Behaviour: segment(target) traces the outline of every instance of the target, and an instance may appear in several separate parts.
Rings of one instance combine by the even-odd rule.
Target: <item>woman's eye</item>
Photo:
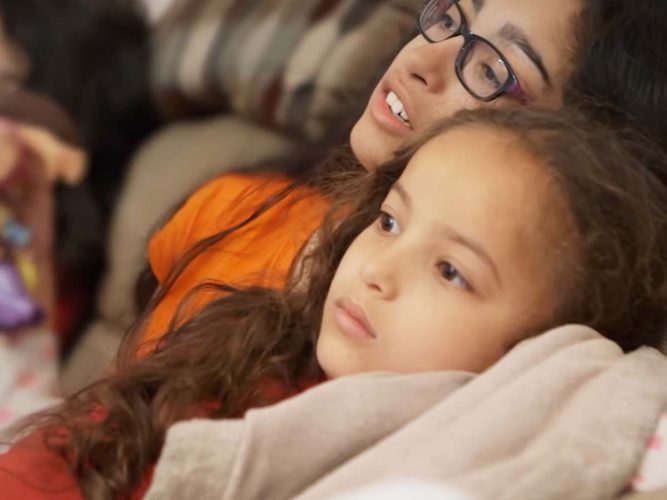
[[[462,289],[466,290],[470,290],[472,289],[470,285],[466,279],[462,276],[455,266],[450,263],[445,261],[438,264],[439,270],[442,276],[445,280]]]
[[[495,89],[500,88],[502,84],[499,80],[495,71],[489,64],[485,63],[481,63],[481,72],[484,78],[488,85]]]
[[[458,28],[456,25],[456,22],[452,16],[446,13],[445,15],[444,13],[441,23],[442,28],[447,31],[454,33]]]
[[[381,231],[394,234],[397,234],[399,229],[398,224],[394,217],[393,217],[385,211],[381,211],[378,219],[378,223]]]

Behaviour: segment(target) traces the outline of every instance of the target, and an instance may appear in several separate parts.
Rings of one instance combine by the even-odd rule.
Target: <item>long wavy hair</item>
[[[346,174],[328,180],[335,202],[321,227],[316,246],[305,250],[284,289],[240,288],[213,282],[200,287],[220,294],[193,317],[177,321],[146,358],[130,361],[120,372],[68,398],[62,406],[33,419],[47,446],[66,461],[86,497],[106,499],[125,497],[141,482],[148,467],[156,463],[168,429],[175,422],[193,417],[226,418],[241,417],[248,408],[269,404],[298,390],[306,383],[324,378],[314,353],[324,304],[332,278],[346,250],[361,231],[376,220],[383,199],[416,150],[432,138],[457,127],[485,127],[517,137],[515,143],[550,171],[576,228],[568,243],[574,246],[572,262],[559,262],[561,291],[556,315],[547,327],[572,322],[588,324],[628,350],[644,344],[656,345],[663,330],[667,306],[667,193],[651,170],[667,168],[667,161],[652,143],[629,130],[599,129],[574,112],[557,112],[529,108],[514,110],[481,110],[464,112],[435,126],[376,172],[345,168]]]

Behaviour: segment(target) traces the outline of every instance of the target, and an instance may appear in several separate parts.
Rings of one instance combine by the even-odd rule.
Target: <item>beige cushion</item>
[[[231,115],[227,115],[200,121],[175,124],[164,129],[148,141],[132,161],[126,183],[113,218],[110,234],[108,269],[104,277],[98,300],[99,315],[87,329],[82,340],[69,359],[63,377],[67,390],[78,388],[80,384],[89,382],[102,372],[114,355],[115,346],[135,317],[133,304],[134,286],[138,275],[146,264],[147,242],[151,233],[181,200],[207,180],[224,172],[287,154],[294,144],[284,136]]]

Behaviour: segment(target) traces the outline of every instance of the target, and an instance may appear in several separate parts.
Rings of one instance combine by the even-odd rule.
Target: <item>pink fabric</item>
[[[58,369],[56,339],[52,332],[44,330],[31,330],[12,334],[0,333],[0,403],[0,432],[10,426],[22,417],[56,404],[61,400],[57,386],[57,373]]]
[[[655,432],[647,441],[645,454],[641,465],[637,473],[632,482],[632,489],[636,491],[644,492],[656,490],[667,486],[667,411],[661,417],[656,428]]]

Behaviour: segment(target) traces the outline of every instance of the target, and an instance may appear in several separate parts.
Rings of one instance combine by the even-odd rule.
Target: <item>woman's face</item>
[[[560,241],[565,237],[567,214],[549,171],[517,147],[515,142],[503,132],[470,126],[457,128],[430,141],[418,151],[384,201],[381,216],[354,240],[337,270],[326,299],[317,350],[318,361],[329,378],[362,372],[389,371],[404,373],[447,370],[483,371],[532,330],[551,322],[556,308],[555,263],[570,262]]]
[[[517,105],[518,101],[503,96],[489,104],[473,98],[460,83],[455,72],[455,61],[464,39],[458,36],[436,43],[430,43],[420,35],[407,44],[397,56],[376,87],[362,116],[353,128],[350,140],[355,154],[366,168],[374,168],[386,161],[417,131],[422,130],[437,119],[452,115],[458,110],[485,106]],[[581,7],[581,0],[460,0],[460,4],[472,32],[484,37],[498,48],[512,67],[531,101],[560,105],[563,87],[571,72],[572,68],[568,51],[573,41],[574,20]],[[408,116],[408,123],[393,114],[387,101],[391,102],[398,98]]]

